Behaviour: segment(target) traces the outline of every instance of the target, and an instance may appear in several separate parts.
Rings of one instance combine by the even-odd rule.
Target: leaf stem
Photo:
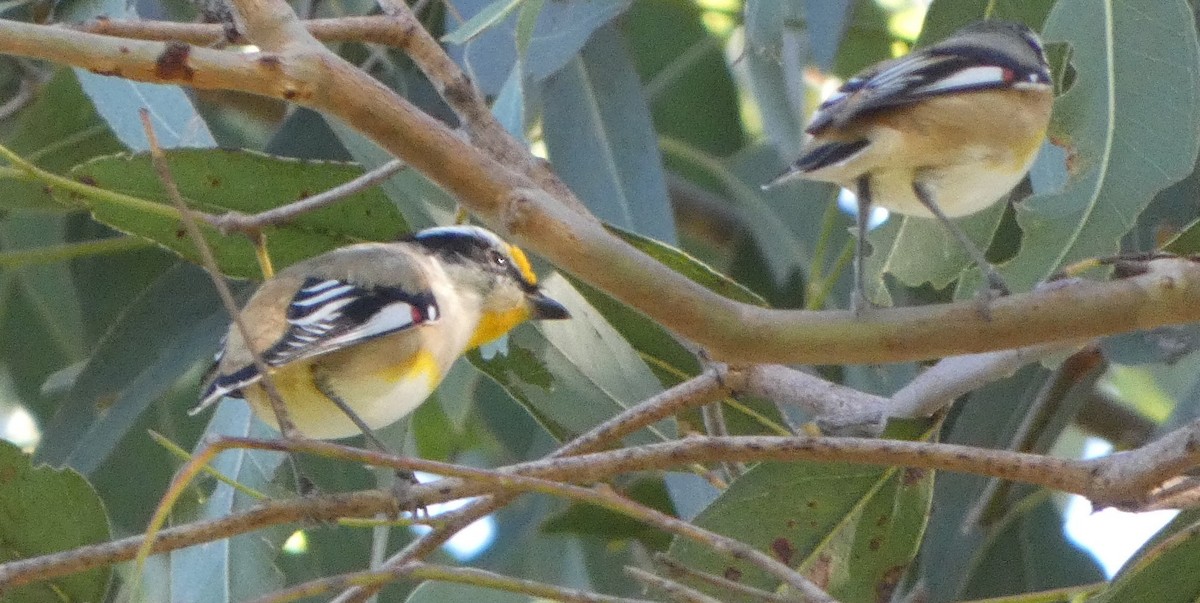
[[[122,236],[81,242],[61,244],[35,248],[0,252],[0,268],[14,268],[31,265],[44,264],[66,261],[84,257],[122,253],[152,247],[152,242],[138,237]]]

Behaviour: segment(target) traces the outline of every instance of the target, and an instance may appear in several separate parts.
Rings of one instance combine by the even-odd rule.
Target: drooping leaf
[[[191,208],[218,215],[231,211],[257,213],[306,198],[362,175],[362,169],[349,164],[287,160],[245,151],[204,150],[180,150],[167,153],[169,166],[183,196]],[[147,155],[102,157],[74,168],[73,175],[78,179],[101,188],[149,201],[145,203],[120,199],[67,197],[59,190],[59,196],[73,203],[83,202],[98,220],[120,230],[145,237],[196,262],[198,257],[173,205],[168,201]],[[394,207],[377,189],[369,189],[345,198],[334,205],[298,216],[288,223],[264,229],[268,250],[277,268],[352,242],[392,240],[407,229]],[[252,244],[243,236],[220,236],[213,228],[201,226],[223,273],[240,278],[261,278]]]
[[[215,147],[216,143],[203,118],[183,90],[177,86],[137,82],[117,77],[99,75],[77,67],[74,71],[82,88],[112,132],[130,150],[136,153],[150,149],[138,110],[147,109],[161,149]],[[136,4],[122,0],[75,0],[60,2],[55,8],[55,18],[62,22],[83,22],[96,18],[137,20],[138,16]]]
[[[577,503],[551,518],[543,525],[542,530],[548,533],[561,533],[584,534],[598,537],[612,547],[625,540],[638,540],[653,550],[664,550],[669,543],[669,537],[661,531],[628,516],[589,505]],[[669,514],[673,514],[673,506],[662,481],[655,479],[640,479],[622,490],[622,495],[639,503]]]
[[[1068,149],[1069,184],[1060,193],[1038,193],[1017,207],[1017,218],[1025,235],[1020,253],[1002,270],[1010,284],[1025,290],[1063,265],[1087,257],[1112,255],[1118,251],[1118,239],[1134,226],[1134,219],[1156,193],[1184,177],[1195,164],[1200,142],[1200,86],[1193,69],[1200,59],[1196,30],[1188,3],[1178,0],[1158,2],[1144,8],[1106,1],[1098,11],[1096,5],[1076,0],[1059,0],[1046,21],[1044,35],[1048,42],[1069,42],[1077,76],[1073,86],[1056,103],[1051,137]],[[1070,138],[1059,138],[1059,133],[1070,133]]]
[[[1088,599],[1089,603],[1190,603],[1200,597],[1200,582],[1185,577],[1194,576],[1200,569],[1200,524],[1194,524],[1181,530],[1147,550],[1140,552],[1136,559],[1128,563],[1115,578],[1111,586],[1098,596]]]
[[[737,92],[730,69],[721,51],[722,40],[703,27],[702,12],[696,4],[685,2],[635,2],[626,15],[618,22],[638,73],[644,85],[643,89],[657,133],[682,141],[717,156],[731,155],[746,144],[739,113]]]
[[[571,311],[571,320],[549,321],[519,327],[511,332],[497,350],[487,349],[469,354],[471,362],[503,387],[552,434],[561,441],[578,434],[660,391],[660,384],[630,344],[561,276],[553,275],[543,281],[542,288],[550,297],[564,304]],[[656,442],[662,434],[648,435],[644,432],[627,438],[627,442]]]
[[[17,115],[19,123],[12,137],[5,140],[5,146],[42,168],[59,174],[77,164],[98,155],[114,153],[121,150],[121,144],[115,139],[80,88],[78,82],[69,70],[58,71],[42,90],[33,103]],[[66,208],[52,200],[43,184],[10,179],[4,181],[4,194],[0,196],[0,207],[7,209],[22,208],[50,212],[60,212]]]
[[[56,469],[45,465],[33,466],[29,457],[12,444],[0,439],[0,540],[5,544],[0,551],[0,558],[5,562],[64,551],[108,540],[111,536],[104,504],[90,485],[81,475],[70,469]],[[63,601],[101,601],[110,581],[111,568],[105,566],[6,591],[3,600],[24,603],[57,603]]]
[[[933,471],[828,463],[761,463],[734,482],[694,521],[697,525],[740,540],[797,569],[841,601],[887,600],[914,556],[926,522],[933,489]],[[770,591],[779,586],[779,581],[751,565],[714,554],[709,548],[676,537],[668,553],[685,566]],[[915,425],[892,426],[889,437],[927,439],[932,432]],[[723,601],[750,601],[754,599],[721,592]]]
[[[472,39],[486,29],[496,26],[511,13],[522,5],[525,0],[495,0],[476,13],[452,31],[442,36],[441,41],[448,44],[462,44]]]
[[[763,132],[781,155],[791,157],[798,153],[803,139],[805,103],[805,88],[800,78],[806,58],[798,44],[798,38],[793,34],[784,35],[790,28],[804,22],[803,8],[800,2],[781,2],[777,0],[749,0],[745,12],[746,42],[745,59],[749,76],[750,90],[756,100],[763,124]]]
[[[668,243],[675,243],[676,234],[656,137],[641,87],[618,28],[610,26],[598,29],[580,56],[546,81],[542,92],[545,136],[549,157],[561,177],[597,217],[607,222]]]
[[[292,529],[287,526],[277,526],[209,543],[202,546],[184,548],[170,553],[170,598],[171,602],[211,601],[217,603],[227,603],[250,600],[279,589],[283,584],[282,575],[272,562],[279,548]],[[212,463],[212,467],[224,475],[252,489],[263,491],[271,484],[277,468],[285,457],[282,453],[252,450],[233,450],[222,453]],[[206,434],[258,438],[275,438],[276,433],[255,417],[247,404],[238,400],[226,400],[218,406],[206,430]],[[219,518],[256,505],[259,501],[223,482],[218,482],[195,519]],[[209,439],[202,438],[195,452],[199,452]]]
[[[43,439],[38,450],[39,461],[68,465],[85,474],[90,474],[103,464],[146,409],[164,396],[184,374],[215,352],[228,320],[208,276],[197,266],[179,264],[138,295],[101,340],[70,390],[60,403],[54,418],[45,425]]]
[[[536,84],[561,69],[582,49],[594,32],[628,9],[633,0],[608,0],[601,2],[586,0],[563,0],[542,3],[536,13],[536,20],[531,33],[527,31],[530,13],[509,16],[500,20],[491,20],[490,27],[477,33],[463,46],[451,45],[448,52],[468,73],[486,95],[496,96],[517,60],[519,45],[528,45],[523,57],[522,79]],[[454,5],[459,13],[468,20],[495,4],[492,0],[465,0]],[[459,28],[458,21],[448,21],[447,28],[453,30]],[[526,1],[525,6],[537,4]]]

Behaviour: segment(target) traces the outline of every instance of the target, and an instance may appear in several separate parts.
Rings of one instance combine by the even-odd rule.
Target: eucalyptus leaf
[[[13,444],[0,439],[0,474],[5,476],[0,482],[0,538],[4,543],[0,561],[6,562],[69,550],[78,547],[107,541],[111,536],[104,504],[91,486],[81,475],[70,469],[57,469],[43,465],[33,466],[29,457]],[[5,591],[3,600],[15,602],[101,601],[110,582],[111,568],[106,565],[97,568]]]
[[[84,69],[75,68],[75,73],[83,90],[115,136],[130,150],[136,152],[147,151],[149,147],[139,110],[144,109],[148,112],[159,146],[164,149],[185,148],[210,148],[218,146],[207,125],[185,92],[178,86],[137,82],[123,78],[96,74]],[[60,2],[55,8],[57,21],[66,22],[82,22],[96,18],[138,20],[137,4],[123,0],[76,0]]]
[[[32,104],[14,117],[18,121],[15,132],[3,143],[10,149],[38,166],[51,172],[60,173],[79,163],[98,155],[118,152],[123,148],[100,118],[70,70],[60,69],[38,94]],[[4,191],[0,198],[0,209],[35,209],[48,212],[60,212],[67,209],[52,200],[45,186],[41,183],[9,178],[4,180]]]
[[[925,470],[829,463],[761,463],[732,483],[695,521],[697,525],[738,539],[801,571],[833,596],[846,601],[888,600],[904,569],[914,557],[927,519],[933,488],[933,473]],[[668,554],[689,568],[730,578],[749,586],[772,591],[780,586],[779,580],[748,564],[718,554],[694,542],[675,537]],[[928,439],[933,433],[915,424],[891,427],[889,437]],[[712,590],[725,601],[750,603],[756,599]]]
[[[546,81],[542,92],[545,136],[549,157],[561,177],[597,217],[607,222],[668,243],[675,243],[676,234],[656,137],[639,81],[618,29],[608,26],[598,29],[580,56]]]
[[[557,0],[538,4],[538,0],[527,0],[520,9],[522,14],[498,20],[490,19],[489,27],[476,33],[462,46],[452,45],[447,51],[468,73],[485,94],[495,97],[517,61],[519,49],[525,45],[527,49],[522,56],[524,76],[532,83],[538,83],[561,69],[576,56],[596,30],[604,26],[628,9],[633,0]],[[509,0],[463,0],[455,5],[460,14],[469,21],[482,11]],[[458,29],[458,22],[447,22],[448,29]],[[536,20],[530,33],[528,23],[534,15]],[[528,5],[538,9],[536,13],[525,12]]]
[[[203,546],[184,548],[170,553],[170,571],[171,601],[182,603],[197,601],[224,603],[250,600],[279,589],[283,586],[282,575],[272,562],[284,540],[292,530],[286,526],[274,527],[208,543]],[[268,489],[285,454],[256,450],[235,449],[221,454],[211,464],[213,469],[247,487],[261,491]],[[239,400],[226,400],[218,406],[205,432],[212,437],[218,435],[256,438],[273,438],[276,433],[255,417],[248,405]],[[200,510],[197,519],[219,518],[257,505],[260,501],[236,490],[228,483],[219,482]],[[200,452],[210,439],[202,437],[194,453]]]
[[[57,465],[66,464],[85,474],[90,474],[103,464],[144,412],[202,360],[211,359],[228,320],[208,276],[197,266],[181,264],[164,273],[156,282],[138,295],[101,340],[64,399],[54,417],[43,429],[43,439],[38,449],[39,460]]]
[[[1134,219],[1156,193],[1184,177],[1194,168],[1200,144],[1200,83],[1192,72],[1200,57],[1192,9],[1183,0],[1164,0],[1145,7],[1107,1],[1100,7],[1085,0],[1059,0],[1046,20],[1044,36],[1048,42],[1069,42],[1077,76],[1073,86],[1056,102],[1051,133],[1071,132],[1070,139],[1059,139],[1059,144],[1068,144],[1070,184],[1059,194],[1035,194],[1017,207],[1017,219],[1025,235],[1019,254],[1002,268],[1007,281],[1018,289],[1027,289],[1063,265],[1089,257],[1104,257],[1119,251],[1118,240],[1136,224]]]
[[[502,386],[560,442],[579,434],[660,391],[661,385],[631,345],[560,275],[552,275],[541,286],[547,294],[567,307],[573,317],[569,320],[543,322],[519,327],[508,334],[499,352],[487,358],[478,352],[471,352],[468,357],[474,365]],[[659,441],[664,437],[661,424],[648,432],[644,430],[627,438],[629,444]]]
[[[285,159],[244,151],[204,150],[180,150],[167,153],[167,161],[181,194],[191,208],[218,215],[230,211],[254,214],[298,201],[358,177],[364,172],[352,164]],[[78,166],[71,172],[76,178],[98,187],[137,198],[131,201],[103,196],[84,199],[58,192],[64,202],[84,203],[97,219],[117,229],[149,239],[195,262],[199,257],[173,205],[166,198],[157,175],[147,155],[102,157]],[[376,188],[355,193],[333,205],[301,215],[284,224],[264,229],[268,250],[276,267],[284,267],[300,260],[353,242],[394,240],[407,228],[392,204]],[[241,278],[262,277],[253,246],[244,236],[220,236],[211,226],[201,225],[223,274]]]

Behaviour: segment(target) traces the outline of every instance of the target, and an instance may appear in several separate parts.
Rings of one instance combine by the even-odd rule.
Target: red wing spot
[[[220,179],[212,176],[209,180],[210,187],[215,188],[219,187],[222,183]]]

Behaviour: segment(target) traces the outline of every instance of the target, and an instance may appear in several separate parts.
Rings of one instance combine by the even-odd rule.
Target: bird
[[[249,346],[235,323],[229,329],[192,415],[227,397],[247,400],[259,418],[278,430],[278,423],[250,349],[260,354],[297,430],[305,437],[324,440],[339,439],[361,434],[386,451],[371,432],[402,419],[428,398],[456,360],[468,350],[493,341],[527,319],[569,319],[568,310],[541,290],[524,251],[480,226],[460,225],[424,229],[396,242],[370,242],[345,246],[294,264],[262,283],[238,313],[248,332]]]
[[[1053,101],[1053,83],[1044,47],[1038,36],[1024,24],[990,19],[963,27],[944,40],[895,59],[879,62],[852,77],[817,108],[806,130],[807,136],[797,159],[764,188],[799,179],[831,182],[857,193],[855,293],[850,304],[858,316],[869,306],[865,283],[866,235],[871,206],[879,206],[903,215],[938,219],[963,246],[989,282],[984,295],[1011,293],[1002,277],[951,219],[976,213],[1004,198],[1027,174],[1047,134]]]

